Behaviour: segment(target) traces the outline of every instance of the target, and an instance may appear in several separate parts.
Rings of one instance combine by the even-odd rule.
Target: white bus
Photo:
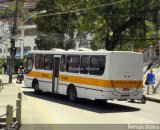
[[[142,99],[143,93],[143,56],[141,53],[122,51],[63,51],[60,50],[56,51],[29,51],[25,61],[25,75],[24,82],[26,86],[34,88],[35,93],[44,92],[51,92],[60,94],[67,95],[71,101],[75,101],[79,98],[93,99],[94,100],[105,101],[109,99],[123,100],[132,99],[132,100],[137,99]]]

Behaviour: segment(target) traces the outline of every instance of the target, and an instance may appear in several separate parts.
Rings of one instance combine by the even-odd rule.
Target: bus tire
[[[75,87],[73,86],[69,86],[67,93],[68,97],[71,102],[76,102],[77,100],[77,92]]]
[[[143,94],[141,101],[142,104],[145,104],[146,102],[146,98]]]
[[[135,100],[134,99],[130,99],[130,101],[132,104]]]
[[[38,81],[37,81],[33,83],[34,91],[37,95],[38,94],[40,93]]]

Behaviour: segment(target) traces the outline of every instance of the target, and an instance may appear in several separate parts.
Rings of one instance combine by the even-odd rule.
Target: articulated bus
[[[44,92],[49,92],[67,95],[69,99],[74,102],[79,98],[83,98],[96,100],[103,101],[116,99],[114,100],[126,100],[130,99],[133,100],[142,99],[143,93],[143,55],[140,53],[124,51],[72,51],[40,51],[29,51],[25,61],[25,73],[24,82],[25,86],[32,87],[34,88],[35,93]]]

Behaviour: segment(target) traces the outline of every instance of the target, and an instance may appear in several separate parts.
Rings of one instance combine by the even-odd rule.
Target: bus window
[[[89,73],[92,75],[102,75],[104,73],[105,65],[105,57],[103,56],[92,56],[90,60],[90,66]]]
[[[34,59],[34,55],[31,54],[27,56],[24,64],[25,72],[26,73],[30,72],[32,70],[33,66]]]
[[[44,61],[44,69],[47,70],[52,70],[53,64],[53,59],[51,55],[46,55]]]
[[[81,60],[80,73],[84,74],[88,74],[89,66],[89,56],[83,56],[82,55]]]
[[[60,71],[65,72],[66,70],[66,56],[64,55],[61,56],[60,67]]]
[[[37,54],[35,57],[35,68],[38,69],[42,69],[44,65],[44,55],[40,54]]]
[[[80,57],[81,56],[69,55],[71,56],[67,56],[67,64],[66,71],[69,72],[75,73],[79,73]]]
[[[28,64],[27,69],[30,70],[33,68],[33,57],[30,57],[28,60]]]

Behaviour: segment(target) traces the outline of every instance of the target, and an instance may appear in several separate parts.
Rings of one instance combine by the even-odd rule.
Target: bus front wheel
[[[73,86],[72,86],[68,88],[68,97],[71,102],[76,102],[77,100],[77,92],[75,87]]]
[[[38,82],[35,82],[34,85],[34,92],[38,94],[40,93],[39,86]]]

